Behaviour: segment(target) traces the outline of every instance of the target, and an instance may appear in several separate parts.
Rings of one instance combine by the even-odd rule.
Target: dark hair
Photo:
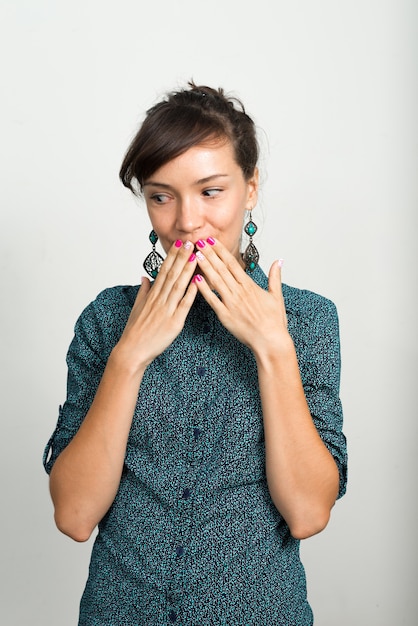
[[[245,179],[249,180],[253,174],[257,163],[259,150],[254,122],[246,113],[243,105],[237,98],[227,97],[222,88],[216,89],[205,86],[197,86],[191,81],[188,88],[168,94],[165,99],[149,109],[143,123],[128,149],[122,164],[119,175],[123,184],[136,194],[140,193],[145,180],[162,166],[194,146],[211,139],[229,140],[234,148],[236,162],[241,168]]]

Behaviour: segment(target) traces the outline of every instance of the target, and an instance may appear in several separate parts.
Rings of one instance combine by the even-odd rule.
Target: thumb
[[[142,275],[141,279],[141,283],[139,291],[140,294],[141,292],[143,296],[146,296],[147,294],[150,290],[151,286],[151,282],[149,278]]]
[[[142,306],[146,299],[147,295],[149,292],[151,288],[151,284],[150,280],[146,277],[141,277],[141,282],[140,287],[137,294],[135,302],[138,303],[143,303],[139,306]]]
[[[269,292],[277,295],[281,295],[282,291],[282,287],[281,270],[284,262],[283,258],[278,260],[274,261],[270,269],[268,279],[268,288]]]

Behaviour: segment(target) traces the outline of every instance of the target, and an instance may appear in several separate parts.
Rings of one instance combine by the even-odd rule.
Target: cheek
[[[154,224],[154,228],[159,236],[160,246],[161,244],[166,251],[171,246],[172,230],[168,230],[165,228],[161,227],[160,228],[158,224]]]
[[[229,212],[222,215],[216,222],[212,220],[212,224],[225,233],[225,234],[235,238],[242,228],[243,218],[242,214],[238,213],[231,213]]]
[[[241,194],[237,194],[231,201],[227,203],[221,217],[222,221],[226,224],[232,225],[240,224],[244,221],[246,210],[245,196]]]
[[[148,210],[148,215],[151,223],[154,228],[159,234],[160,237],[164,237],[170,229],[170,220],[166,218],[168,217],[163,211]]]

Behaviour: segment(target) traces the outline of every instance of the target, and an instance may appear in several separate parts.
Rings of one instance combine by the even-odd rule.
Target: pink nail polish
[[[189,258],[189,260],[188,258],[189,262],[191,262],[195,261],[196,257],[197,256],[193,253],[192,253]]]
[[[193,245],[191,241],[186,241],[183,245],[183,247],[187,250],[189,250]]]
[[[176,248],[180,248],[183,245],[181,240],[176,240],[175,242],[175,246]]]
[[[199,239],[196,243],[196,245],[200,248],[204,248],[206,244],[205,243],[203,240]]]
[[[193,279],[194,282],[201,282],[202,280],[202,276],[200,274],[196,274]]]
[[[282,268],[282,267],[284,263],[284,259],[279,259],[277,263],[280,268]]]
[[[197,251],[196,253],[196,257],[199,261],[203,261],[205,257],[204,256],[202,253],[203,252]]]
[[[207,241],[210,245],[214,245],[216,243],[214,239],[211,237],[210,236],[207,240]]]

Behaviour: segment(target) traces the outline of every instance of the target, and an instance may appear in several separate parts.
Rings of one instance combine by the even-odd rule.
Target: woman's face
[[[194,146],[161,167],[143,184],[143,190],[152,226],[158,235],[163,248],[167,252],[175,240],[190,241],[195,244],[200,239],[206,240],[209,236],[220,240],[240,262],[240,242],[245,211],[254,207],[257,201],[258,175],[256,170],[252,179],[246,181],[240,167],[235,161],[233,147],[229,141],[217,142],[212,141]]]

